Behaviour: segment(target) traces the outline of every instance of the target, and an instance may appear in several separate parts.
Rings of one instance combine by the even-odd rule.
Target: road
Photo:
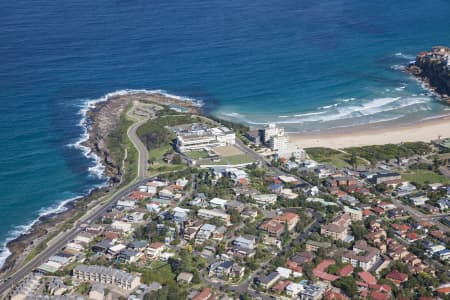
[[[436,226],[441,230],[446,233],[450,232],[450,228],[439,222],[439,219],[448,215],[449,214],[431,215],[427,215],[408,205],[403,204],[400,200],[393,198],[395,197],[390,197],[390,198],[394,204],[398,207],[400,207],[409,213],[412,217],[418,221],[424,221],[429,222]]]
[[[144,119],[137,122],[130,126],[127,132],[127,134],[133,144],[138,151],[138,170],[137,175],[139,179],[145,178],[147,176],[148,164],[148,151],[146,147],[142,141],[138,137],[136,132],[138,128],[146,122],[147,122],[147,119]]]
[[[129,194],[139,186],[146,182],[148,157],[148,150],[136,134],[138,128],[148,120],[144,119],[136,122],[128,129],[127,134],[129,138],[138,151],[139,157],[137,178],[134,180],[137,182],[118,191],[111,197],[107,203],[101,204],[94,207],[79,220],[75,223],[75,227],[57,236],[48,243],[48,247],[15,272],[0,285],[0,295],[6,291],[21,280],[38,266],[48,260],[48,258],[60,251],[65,245],[76,237],[83,229],[80,224],[87,225],[94,223],[97,218],[107,212],[107,210],[113,207],[117,201]]]
[[[52,241],[52,245],[47,248],[32,259],[32,260],[22,267],[8,279],[0,285],[0,294],[4,293],[8,289],[21,280],[38,266],[47,261],[47,259],[58,252],[69,242],[74,239],[76,235],[80,233],[83,229],[80,222],[77,222],[75,227],[64,233],[59,239]],[[132,185],[118,192],[105,204],[94,208],[86,219],[83,220],[83,224],[93,224],[98,217],[107,212],[108,209],[112,208],[117,201],[128,194],[147,181],[145,178]]]

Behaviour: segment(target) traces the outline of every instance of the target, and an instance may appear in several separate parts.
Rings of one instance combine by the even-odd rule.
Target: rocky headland
[[[432,90],[441,97],[444,102],[450,104],[450,48],[443,46],[435,46],[428,52],[425,51],[418,54],[414,63],[411,64],[405,69],[424,83],[426,87]]]
[[[124,113],[133,101],[139,101],[159,104],[163,106],[180,108],[193,113],[200,113],[200,104],[192,100],[164,94],[160,92],[142,91],[123,91],[109,94],[92,104],[86,112],[85,125],[89,136],[81,145],[87,147],[105,168],[104,175],[108,177],[108,182],[105,186],[94,189],[87,195],[66,203],[60,212],[40,217],[29,230],[7,244],[10,254],[1,269],[1,275],[9,274],[25,262],[32,251],[35,251],[47,243],[50,239],[71,226],[72,219],[83,214],[98,202],[101,197],[114,193],[122,181],[122,162],[112,156],[108,144],[108,139],[111,133],[117,131]]]

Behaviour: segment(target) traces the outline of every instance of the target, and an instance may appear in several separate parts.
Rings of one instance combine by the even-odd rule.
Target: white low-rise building
[[[132,224],[130,223],[125,222],[121,221],[115,221],[111,224],[111,228],[112,228],[115,230],[121,231],[125,233],[130,233],[132,230]]]
[[[140,282],[140,276],[134,275],[121,270],[101,266],[89,265],[77,265],[73,270],[73,280],[83,281],[94,282],[105,284],[123,289],[129,292],[139,286]]]

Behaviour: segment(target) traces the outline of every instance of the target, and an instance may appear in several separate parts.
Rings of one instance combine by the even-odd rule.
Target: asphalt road
[[[67,243],[74,239],[76,235],[83,231],[81,224],[87,225],[92,224],[95,220],[114,206],[116,202],[133,191],[140,185],[146,182],[148,157],[148,151],[146,147],[138,137],[136,132],[139,127],[144,124],[147,120],[142,120],[129,127],[127,134],[131,141],[138,151],[139,157],[137,178],[138,182],[130,186],[115,193],[107,203],[95,207],[83,216],[80,220],[76,222],[76,226],[68,231],[64,232],[60,237],[55,237],[47,248],[36,256],[12,275],[0,284],[0,294],[2,294],[25,277],[28,274],[41,264],[47,261],[48,258],[60,251]]]
[[[135,123],[131,126],[129,128],[127,132],[127,134],[131,141],[138,151],[138,178],[141,179],[146,177],[147,176],[148,162],[148,151],[146,147],[142,141],[138,137],[136,132],[139,127],[144,124],[148,120],[142,120],[140,121]]]

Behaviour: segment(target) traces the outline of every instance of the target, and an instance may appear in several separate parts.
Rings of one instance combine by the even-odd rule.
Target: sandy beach
[[[336,149],[349,147],[371,145],[377,145],[393,143],[394,144],[403,142],[422,141],[428,142],[439,137],[450,137],[450,116],[446,116],[438,119],[429,120],[414,124],[406,125],[401,125],[383,128],[360,127],[343,129],[311,134],[297,133],[289,133],[289,143],[302,148],[315,147],[327,147]]]

